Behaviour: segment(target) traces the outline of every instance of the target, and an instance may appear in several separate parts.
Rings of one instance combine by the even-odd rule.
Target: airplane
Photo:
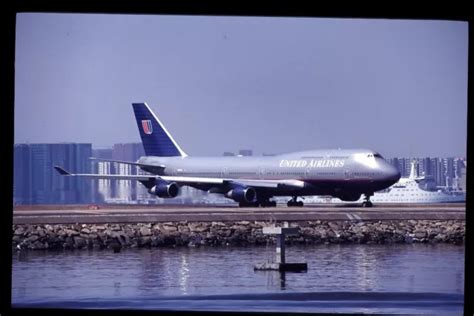
[[[108,159],[90,158],[98,160],[121,163],[137,166],[149,174],[135,175],[79,174],[70,173],[60,166],[54,166],[60,175],[101,179],[138,180],[147,188],[149,193],[161,198],[173,198],[179,195],[181,186],[188,186],[211,193],[218,193],[239,203],[239,207],[276,207],[276,202],[272,198],[278,196],[289,196],[288,207],[300,207],[304,205],[302,201],[298,201],[298,197],[317,195],[330,195],[345,201],[356,201],[364,194],[362,207],[372,207],[370,197],[377,191],[387,188],[400,179],[400,172],[378,153],[372,150],[356,149],[312,150],[288,153],[272,156],[231,156],[209,157],[191,157],[186,154],[146,103],[132,103],[145,154],[135,162]]]

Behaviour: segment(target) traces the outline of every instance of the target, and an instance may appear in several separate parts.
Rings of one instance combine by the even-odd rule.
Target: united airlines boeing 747
[[[134,165],[149,173],[148,175],[73,174],[56,165],[55,168],[61,175],[104,179],[137,180],[147,188],[149,193],[162,198],[173,198],[177,196],[181,186],[188,186],[211,193],[218,193],[239,203],[240,207],[251,206],[276,206],[276,202],[270,199],[276,196],[289,196],[288,206],[303,206],[303,202],[296,199],[299,197],[317,195],[330,195],[345,201],[356,201],[364,194],[362,206],[371,207],[370,197],[376,191],[384,189],[397,182],[400,177],[399,171],[391,165],[377,152],[365,149],[335,150],[316,150],[288,153],[275,156],[249,157],[232,156],[212,157],[190,157],[181,148],[146,103],[134,103],[133,108],[146,155],[135,162],[101,159],[100,160]]]

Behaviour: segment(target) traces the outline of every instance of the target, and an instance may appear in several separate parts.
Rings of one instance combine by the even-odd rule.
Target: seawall
[[[263,235],[262,228],[266,226],[272,226],[276,224],[265,221],[199,222],[180,221],[176,222],[111,224],[21,224],[13,225],[13,237],[12,246],[17,249],[115,249],[133,247],[178,247],[266,245],[275,241],[273,236]],[[409,243],[444,243],[463,244],[465,240],[465,220],[397,220],[375,221],[316,221],[290,221],[288,226],[301,228],[296,236],[288,236],[286,240],[287,244],[320,244],[339,243],[374,244]],[[280,221],[276,226],[283,226]]]

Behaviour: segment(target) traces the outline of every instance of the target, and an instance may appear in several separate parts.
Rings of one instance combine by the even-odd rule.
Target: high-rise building
[[[14,145],[14,202],[18,204],[58,204],[81,203],[89,203],[94,201],[91,183],[85,179],[79,178],[62,177],[52,168],[56,165],[60,165],[68,169],[78,173],[91,173],[89,157],[91,156],[91,144],[77,143],[59,143],[57,144],[18,144]]]
[[[96,199],[98,203],[102,203],[106,202],[111,199],[115,196],[115,180],[107,179],[98,179],[96,180],[90,180],[93,184],[93,189],[96,195]],[[107,161],[93,160],[92,162],[91,160],[93,173],[102,174],[115,174],[115,164]],[[112,148],[103,148],[99,149],[95,148],[97,149],[92,149],[92,154],[94,158],[105,159],[112,159]]]
[[[119,160],[136,162],[140,157],[145,155],[144,149],[142,143],[119,143],[113,145],[112,154],[112,159]],[[136,181],[126,180],[117,180],[117,196],[122,198],[126,200],[123,202],[136,201],[137,199],[137,190],[142,190],[143,186]],[[116,165],[118,169],[118,174],[125,175],[137,175],[139,167],[126,164],[120,164],[120,163]]]
[[[149,194],[145,186],[136,181],[128,180],[117,180],[99,179],[98,184],[97,191],[102,202],[109,203],[156,203],[157,199],[153,196]],[[121,143],[114,144],[112,148],[106,149],[94,150],[97,158],[101,158],[128,161],[136,162],[140,157],[145,155],[142,143]],[[128,175],[147,174],[138,167],[127,164],[104,161],[96,161],[96,173],[103,174],[113,174]]]
[[[459,169],[460,174],[459,179],[459,189],[465,191],[466,191],[466,161],[467,160],[463,159],[463,163],[461,167]]]
[[[433,172],[431,163],[431,159],[428,157],[420,159],[419,160],[419,174],[422,175],[429,176],[433,176]]]
[[[32,186],[33,182],[31,169],[32,170],[30,154],[30,148],[28,144],[15,144],[14,147],[14,172],[13,195],[14,199],[13,200],[14,205],[19,204],[33,204],[32,199]]]
[[[145,155],[142,143],[117,143],[119,144],[114,144],[112,150],[112,159],[119,160],[129,161],[133,161],[134,162],[140,158],[140,157]]]
[[[93,147],[92,152],[93,157],[98,158],[108,159],[112,159],[112,154],[113,152],[111,148],[103,148],[97,149],[99,148],[94,148]]]
[[[437,158],[430,158],[430,162],[431,166],[432,174],[431,174],[435,182],[435,183],[439,183],[437,182],[439,171],[439,159]]]

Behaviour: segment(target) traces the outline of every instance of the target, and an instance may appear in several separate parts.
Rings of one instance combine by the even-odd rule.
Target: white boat
[[[449,190],[445,188],[441,188],[437,187],[433,178],[428,176],[416,176],[415,166],[416,162],[411,162],[411,171],[408,178],[402,178],[396,183],[390,187],[384,190],[373,193],[375,194],[369,198],[374,204],[379,203],[445,203],[466,202],[466,192],[458,190]],[[314,196],[305,198],[305,204],[320,203],[363,203],[363,198],[362,197],[356,202],[346,202],[334,197]]]

